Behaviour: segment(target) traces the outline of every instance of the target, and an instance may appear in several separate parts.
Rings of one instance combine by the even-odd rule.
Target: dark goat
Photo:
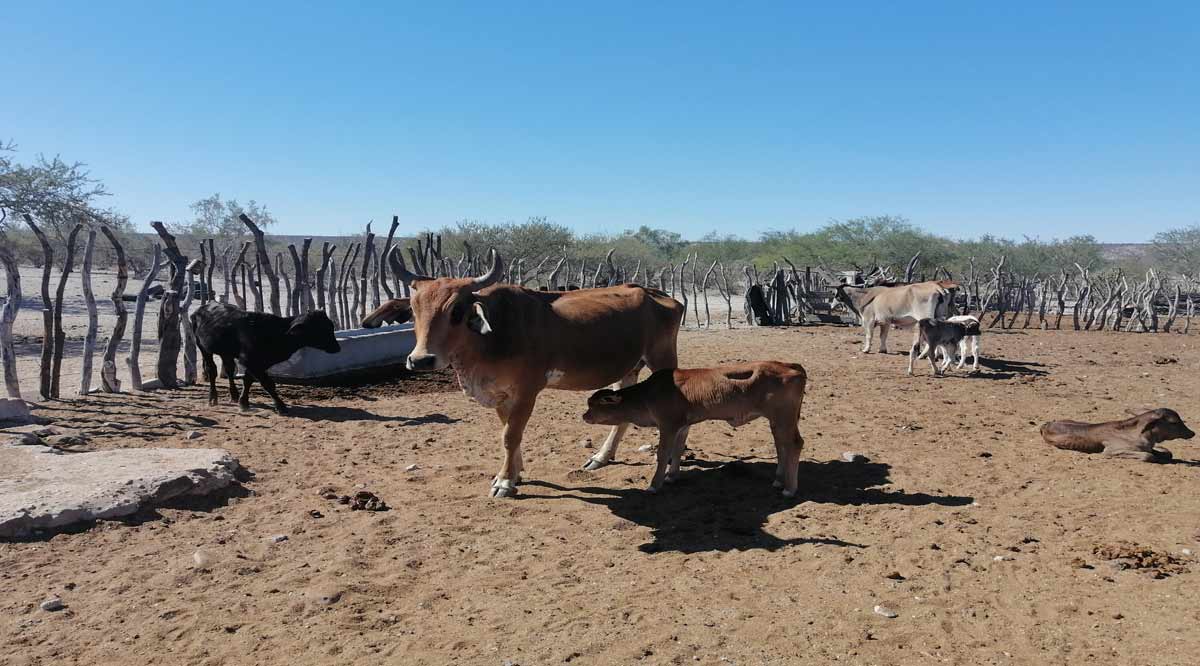
[[[287,359],[303,347],[313,347],[332,354],[340,351],[333,323],[323,311],[315,311],[294,317],[280,317],[265,313],[245,312],[233,306],[212,301],[192,313],[191,321],[197,345],[203,357],[204,371],[209,384],[209,403],[217,405],[216,366],[212,356],[219,356],[228,379],[231,396],[243,410],[249,409],[249,392],[254,380],[259,381],[274,401],[276,411],[282,415],[288,410],[277,393],[274,381],[266,372],[270,367]],[[240,396],[235,383],[236,359],[245,367],[244,389]]]

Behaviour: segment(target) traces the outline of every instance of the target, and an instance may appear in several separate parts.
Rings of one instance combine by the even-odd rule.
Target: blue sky
[[[465,218],[502,222],[540,214],[584,232],[613,231],[645,224],[697,237],[711,230],[753,237],[764,230],[816,227],[831,219],[894,213],[937,233],[960,237],[989,233],[1056,237],[1088,232],[1105,241],[1140,241],[1163,229],[1200,222],[1200,3],[883,3],[833,8],[834,3],[594,3],[352,3],[353,11],[324,3],[8,3],[2,77],[9,101],[0,108],[0,136],[18,142],[23,160],[39,152],[87,162],[115,195],[111,203],[145,226],[151,219],[184,220],[188,203],[213,193],[267,203],[289,233],[335,233],[398,213],[407,230],[437,226]]]

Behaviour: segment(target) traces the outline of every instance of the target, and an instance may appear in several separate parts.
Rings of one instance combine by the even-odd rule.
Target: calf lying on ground
[[[649,492],[658,492],[664,481],[672,481],[676,478],[690,425],[708,420],[723,420],[736,427],[758,418],[768,418],[777,450],[776,488],[782,486],[784,496],[791,497],[797,493],[798,463],[803,443],[797,424],[806,385],[806,372],[801,365],[767,361],[723,366],[704,369],[666,369],[657,371],[644,381],[619,390],[603,389],[590,396],[584,421],[591,424],[610,424],[629,423],[660,429],[656,471],[649,487]]]
[[[191,321],[197,345],[202,355],[204,371],[209,384],[209,404],[217,405],[216,366],[212,356],[220,356],[232,396],[244,411],[249,408],[249,392],[253,382],[258,380],[274,401],[276,411],[282,415],[288,410],[278,395],[274,382],[266,372],[270,367],[287,359],[302,347],[313,347],[329,353],[341,351],[336,339],[333,324],[324,312],[319,310],[295,317],[280,317],[265,313],[245,312],[233,306],[212,301],[192,313]],[[235,381],[235,359],[245,367],[244,390],[239,397]]]
[[[964,367],[969,345],[973,361],[972,372],[978,372],[980,360],[979,354],[980,334],[966,335],[958,343],[958,362],[955,368],[960,370]],[[967,325],[974,325],[977,329],[979,326],[979,319],[971,315],[957,315],[946,319],[947,322],[957,323]],[[930,351],[928,346],[923,346],[920,358]]]
[[[1178,413],[1170,409],[1160,408],[1143,412],[1126,410],[1133,417],[1126,419],[1094,424],[1066,420],[1048,422],[1041,427],[1041,433],[1045,441],[1061,449],[1103,454],[1123,458],[1129,458],[1146,462],[1168,462],[1173,456],[1165,449],[1156,447],[1160,442],[1177,439],[1191,439],[1195,434],[1184,423]]]
[[[980,335],[980,328],[977,320],[972,323],[960,323],[926,318],[918,321],[918,335],[910,350],[908,369],[908,374],[913,375],[913,364],[922,346],[928,347],[928,358],[935,375],[941,376],[952,362],[953,354],[966,337]],[[935,362],[936,350],[940,350],[943,356],[943,363],[939,369]]]

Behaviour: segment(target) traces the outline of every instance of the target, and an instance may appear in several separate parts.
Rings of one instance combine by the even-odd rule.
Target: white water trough
[[[390,367],[402,366],[415,344],[415,337],[411,323],[370,329],[354,329],[338,331],[336,337],[342,350],[334,355],[320,350],[309,348],[301,349],[288,359],[270,368],[269,373],[273,378],[282,381],[306,382],[327,379]]]

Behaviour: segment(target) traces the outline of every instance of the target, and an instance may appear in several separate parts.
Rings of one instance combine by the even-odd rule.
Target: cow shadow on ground
[[[1049,374],[1042,363],[990,358],[981,358],[980,366],[988,371],[975,375],[981,378],[997,380],[1010,379],[1018,376],[1035,377],[1045,376]]]
[[[289,405],[287,416],[301,418],[314,421],[329,421],[333,422],[362,421],[394,422],[404,426],[415,426],[435,424],[448,424],[459,423],[461,419],[450,417],[444,414],[438,413],[412,417],[402,416],[385,416],[355,407],[320,405]]]
[[[867,546],[830,537],[779,538],[763,530],[770,516],[810,502],[843,505],[967,506],[973,501],[972,497],[913,493],[878,488],[889,483],[890,464],[801,461],[799,475],[800,497],[787,499],[771,486],[775,469],[774,461],[749,458],[730,461],[690,461],[682,467],[679,480],[653,495],[640,488],[613,489],[590,486],[564,486],[532,479],[521,486],[530,493],[522,496],[526,501],[574,500],[607,506],[616,516],[653,530],[653,540],[638,547],[644,552],[700,552],[760,549],[772,551],[792,545],[808,543],[860,548]],[[542,488],[558,494],[542,494]]]

